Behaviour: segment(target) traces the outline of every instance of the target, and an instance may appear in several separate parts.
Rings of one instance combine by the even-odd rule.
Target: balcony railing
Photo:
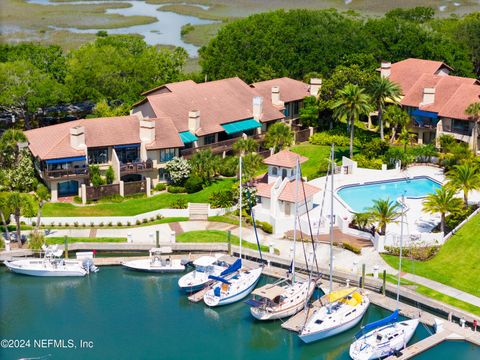
[[[70,169],[45,170],[43,172],[45,178],[55,179],[64,178],[89,177],[88,168],[72,168]]]
[[[140,173],[138,172],[150,171],[153,167],[153,162],[150,160],[148,160],[144,162],[137,162],[131,163],[121,164],[120,168],[120,172],[122,175],[127,174]]]
[[[237,137],[239,138],[235,138],[217,142],[210,144],[188,149],[184,149],[180,151],[180,155],[184,157],[190,157],[195,153],[203,150],[210,149],[212,153],[216,154],[231,150],[233,146],[233,144],[237,142],[242,137]],[[264,138],[263,134],[259,135],[252,137],[256,141],[260,144]]]
[[[471,136],[471,131],[470,129],[456,128],[445,128],[444,126],[443,131],[443,132],[447,132],[449,133],[462,135],[467,136]]]

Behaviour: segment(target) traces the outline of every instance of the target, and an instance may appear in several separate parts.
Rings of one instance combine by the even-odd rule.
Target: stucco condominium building
[[[130,115],[106,118],[83,119],[27,131],[28,145],[34,158],[37,171],[51,191],[53,202],[64,196],[81,195],[82,184],[89,185],[89,165],[98,165],[103,172],[111,165],[115,175],[114,183],[120,183],[148,179],[148,183],[153,185],[158,182],[166,180],[165,163],[176,156],[189,156],[199,149],[210,148],[215,152],[227,152],[240,136],[260,137],[270,125],[278,121],[295,121],[305,96],[318,94],[322,81],[313,78],[311,85],[288,78],[280,78],[248,85],[237,77],[198,84],[190,80],[164,85],[146,92],[143,100],[134,105]]]
[[[381,76],[388,78],[400,86],[403,94],[400,104],[408,111],[412,120],[409,130],[417,135],[418,143],[423,144],[433,143],[438,146],[438,139],[443,133],[453,136],[456,140],[468,143],[470,148],[477,153],[479,149],[479,136],[478,125],[473,118],[466,114],[466,110],[470,104],[480,102],[480,83],[477,79],[454,76],[450,75],[452,68],[443,62],[411,58],[395,63],[382,62],[380,70]]]

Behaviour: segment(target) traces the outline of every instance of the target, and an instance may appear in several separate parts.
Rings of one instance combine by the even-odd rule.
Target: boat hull
[[[60,266],[59,268],[25,268],[25,265],[17,264],[14,260],[13,262],[5,261],[6,267],[11,271],[18,274],[31,276],[46,277],[79,277],[87,275],[87,271],[80,266],[73,268],[64,268]]]
[[[135,260],[131,261],[122,263],[124,267],[131,270],[144,272],[155,273],[169,273],[182,272],[185,270],[185,266],[180,264],[180,262],[173,262],[168,265],[152,265],[150,260]]]
[[[204,301],[206,305],[212,307],[228,305],[229,304],[240,301],[251,293],[257,284],[260,278],[262,271],[261,267],[260,269],[249,270],[255,274],[252,277],[252,282],[248,284],[248,286],[244,288],[239,292],[223,298],[212,294],[213,289],[206,293],[204,297]]]
[[[411,319],[413,320],[400,321],[392,325],[385,326],[374,330],[362,336],[350,346],[349,354],[352,359],[357,360],[361,360],[380,359],[392,355],[397,351],[403,349],[413,336],[420,320],[416,319]],[[389,342],[381,343],[377,343],[375,340],[376,335],[388,331],[388,328],[394,326],[401,326],[403,327],[399,329],[404,331],[401,334],[392,338]],[[400,325],[403,323],[405,326]]]

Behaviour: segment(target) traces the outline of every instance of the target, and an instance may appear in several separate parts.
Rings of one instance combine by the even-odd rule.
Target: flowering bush
[[[174,184],[178,185],[182,185],[189,176],[191,171],[191,167],[187,160],[178,157],[174,157],[172,160],[166,163],[166,171],[168,172],[170,181]]]

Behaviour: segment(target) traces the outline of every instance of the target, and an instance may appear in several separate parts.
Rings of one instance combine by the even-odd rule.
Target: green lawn
[[[179,235],[177,235],[176,240],[178,242],[196,242],[200,243],[217,242],[227,242],[227,232],[219,230],[201,230],[195,231],[185,232]],[[257,250],[257,245],[246,241],[242,241],[242,246],[250,249]],[[231,243],[234,245],[239,245],[239,239],[236,235],[231,235]],[[268,252],[269,248],[263,245],[261,247],[261,251]]]
[[[447,285],[467,292],[480,297],[480,239],[479,235],[480,225],[480,214],[473,218],[443,245],[435,257],[430,260],[424,262],[402,259],[402,271],[412,273]],[[391,267],[398,268],[398,257],[387,255],[382,255],[383,258]]]
[[[126,242],[127,240],[126,238],[104,237],[93,238],[87,237],[68,237],[68,243],[85,242],[116,242],[114,243],[122,242]],[[48,245],[57,244],[63,245],[65,242],[65,238],[63,237],[48,237],[47,236],[46,241]]]
[[[130,216],[165,208],[170,208],[173,201],[179,198],[183,198],[188,202],[207,203],[211,194],[216,191],[225,189],[229,189],[233,186],[234,179],[223,179],[215,182],[208,187],[194,194],[176,194],[164,193],[147,198],[138,198],[128,199],[119,203],[101,203],[89,206],[78,206],[67,203],[49,203],[44,206],[43,216],[48,217],[60,216],[61,217],[94,216]]]
[[[456,307],[464,310],[476,315],[480,315],[480,308],[471,304],[465,302],[453,297],[446,295],[435,290],[402,278],[401,281],[401,285],[406,286],[414,286],[416,292],[425,296]],[[391,283],[397,284],[397,277],[391,274],[387,274],[387,281]]]
[[[331,147],[322,145],[313,145],[306,143],[294,146],[290,150],[310,159],[301,165],[302,171],[302,175],[307,177],[309,181],[314,178],[319,176],[317,174],[319,170],[319,165],[323,159],[328,159],[330,155],[330,151]],[[335,147],[335,159],[337,162],[342,160],[342,156],[349,156],[349,151],[348,147]],[[324,176],[321,173],[320,176]]]

